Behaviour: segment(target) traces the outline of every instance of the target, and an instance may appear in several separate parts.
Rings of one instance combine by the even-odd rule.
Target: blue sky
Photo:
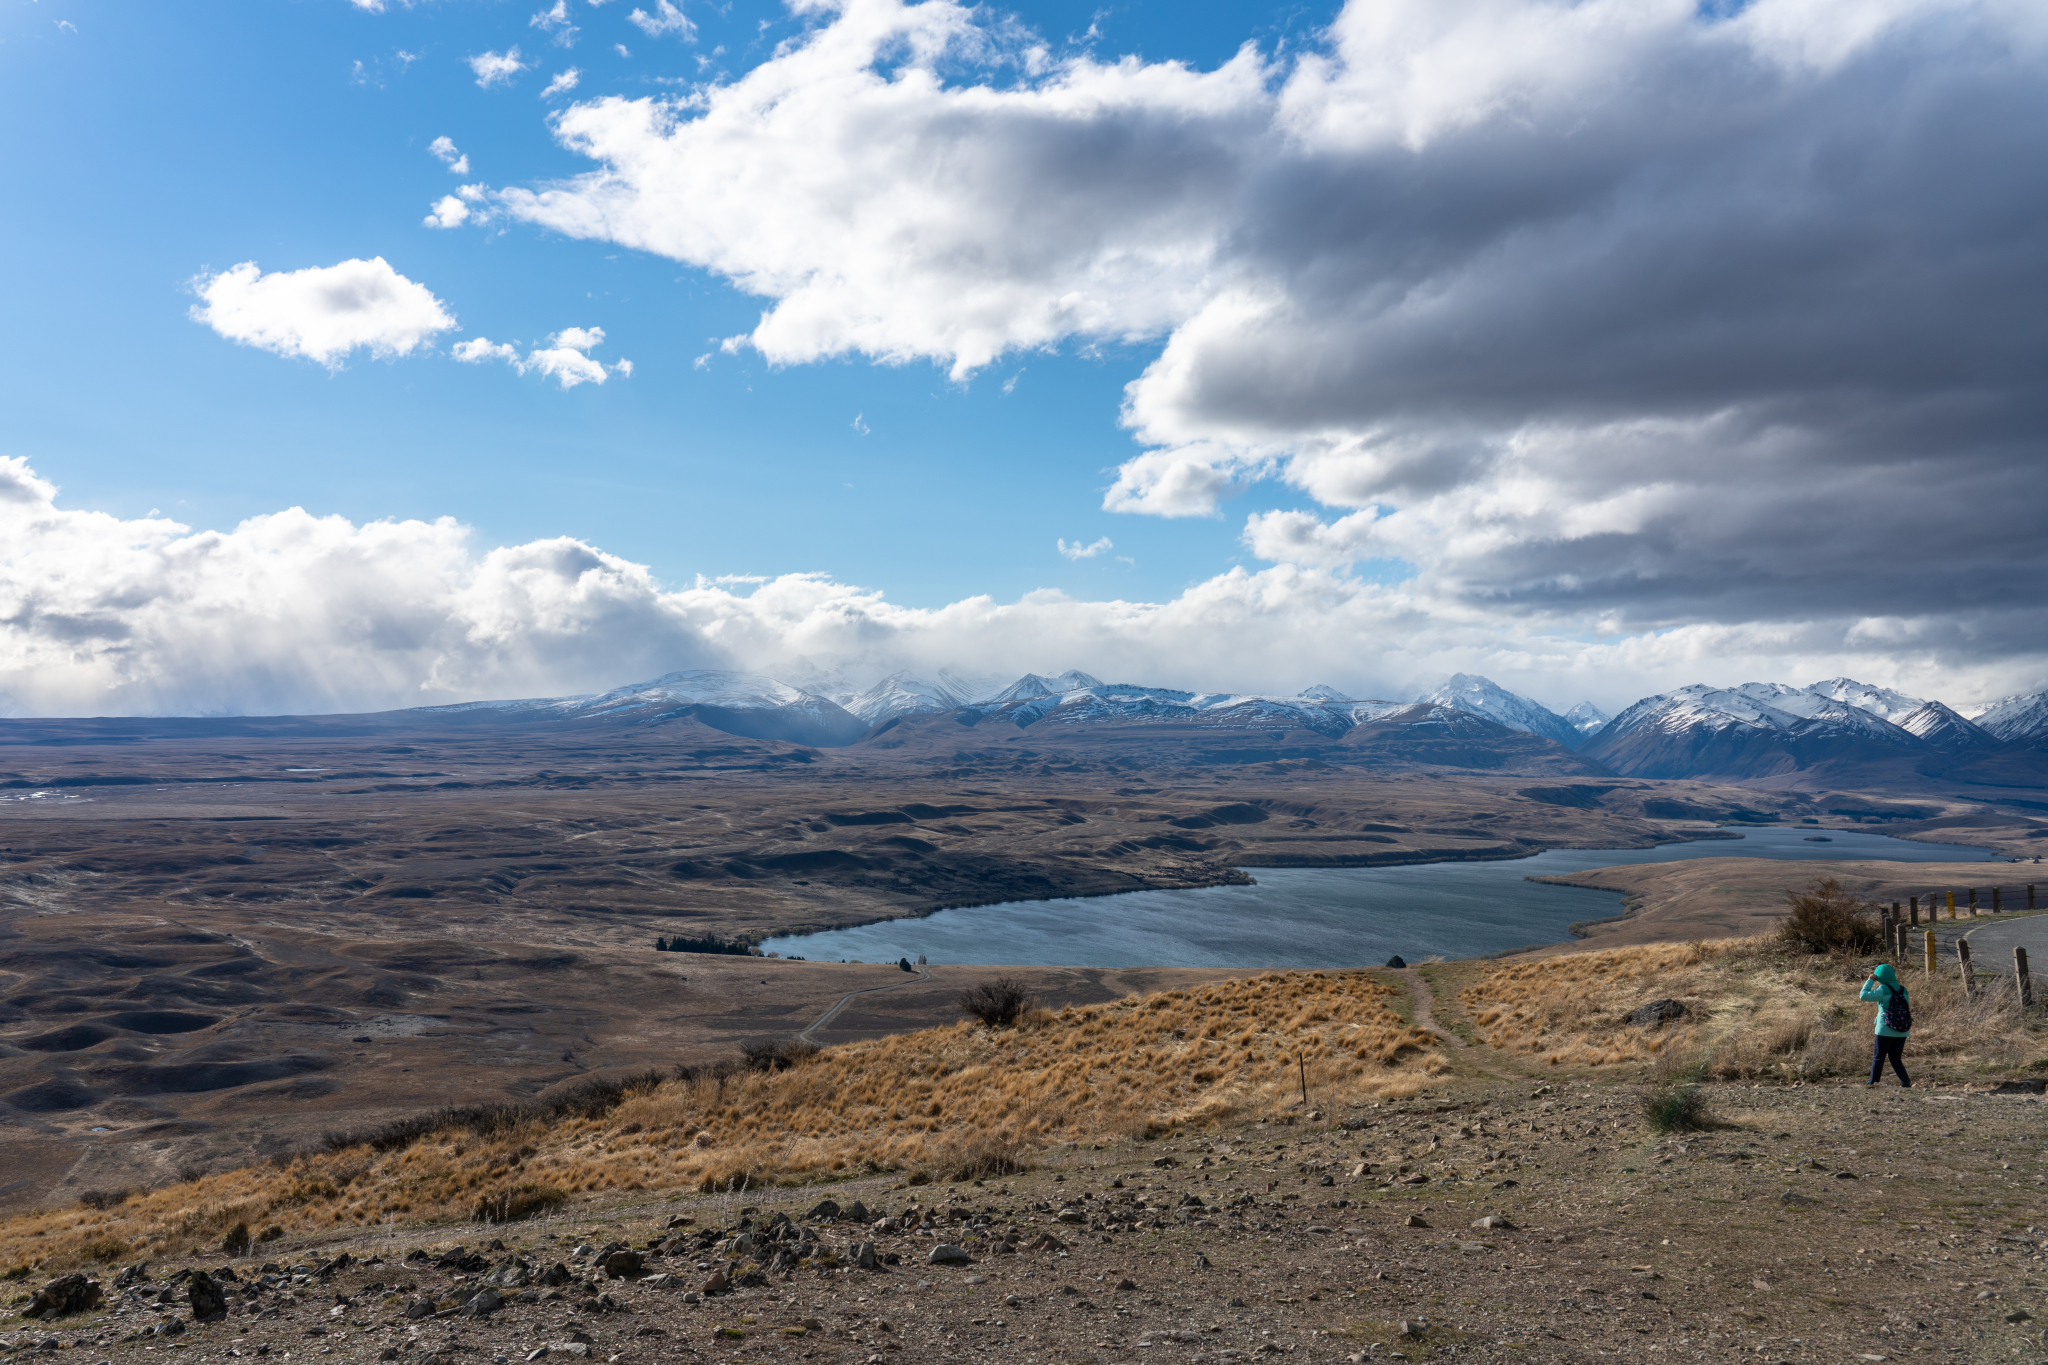
[[[92,0],[0,0],[0,170],[9,188],[0,341],[0,713],[351,708],[600,688],[676,667],[1059,671],[1208,689],[1413,695],[1462,670],[1563,708],[1586,697],[1611,710],[1671,686],[1851,677],[1964,706],[2048,686],[2048,550],[2034,516],[2047,486],[2048,20],[1999,0],[1788,0],[1352,0],[1315,6],[959,6],[947,0],[700,4],[682,0],[317,0],[190,7]]]
[[[191,7],[84,0],[0,0],[0,112],[8,123],[7,178],[23,211],[0,216],[0,248],[33,267],[9,286],[4,449],[63,487],[65,504],[220,529],[290,504],[354,519],[457,516],[490,544],[569,534],[653,567],[664,579],[825,571],[915,605],[1054,587],[1085,596],[1162,598],[1245,558],[1235,520],[1121,517],[1101,511],[1101,493],[1136,446],[1116,422],[1123,387],[1157,352],[1156,344],[1068,345],[1007,360],[960,384],[932,363],[878,364],[861,357],[779,368],[747,352],[692,369],[712,340],[748,330],[764,306],[701,268],[518,224],[499,234],[422,227],[424,209],[458,183],[427,148],[446,135],[492,184],[532,183],[588,169],[550,137],[541,90],[563,68],[582,70],[576,97],[648,94],[754,65],[806,23],[776,5],[689,6],[697,40],[647,36],[628,21],[629,0],[571,9],[579,34],[565,48],[530,23],[543,4],[443,0],[371,13],[343,0]],[[564,392],[538,375],[453,364],[444,353],[383,362],[358,353],[339,372],[230,343],[188,319],[191,277],[250,259],[273,272],[380,255],[442,299],[468,336],[536,340],[567,325],[604,327],[607,355],[632,358],[632,379]],[[1050,40],[1208,65],[1321,20],[1315,12],[1138,3],[1103,9],[1053,3],[1016,12]],[[481,90],[466,57],[516,47],[533,69]],[[1106,537],[1115,550],[1075,563],[1055,548]]]

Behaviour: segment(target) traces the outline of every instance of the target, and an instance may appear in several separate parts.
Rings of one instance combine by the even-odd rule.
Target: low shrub
[[[221,1250],[223,1254],[233,1257],[245,1256],[252,1246],[253,1240],[247,1221],[238,1221],[225,1234],[221,1243]]]
[[[1018,979],[1003,977],[978,984],[962,992],[957,1001],[958,1008],[990,1028],[1010,1027],[1033,1008],[1036,1002],[1027,984]]]
[[[482,1223],[503,1223],[525,1221],[551,1211],[569,1199],[566,1192],[551,1185],[527,1183],[479,1199],[471,1221]]]
[[[1712,1125],[1705,1095],[1696,1084],[1685,1082],[1656,1088],[1645,1095],[1643,1102],[1644,1114],[1653,1131],[1660,1134],[1701,1131]]]
[[[1879,911],[1875,903],[1857,899],[1833,877],[1815,879],[1804,892],[1787,892],[1789,915],[1779,931],[1783,940],[1813,953],[1843,953],[1861,955],[1876,951],[1882,944]]]
[[[742,1060],[747,1070],[760,1072],[771,1072],[787,1069],[816,1055],[821,1050],[818,1045],[802,1040],[779,1040],[766,1042],[748,1042],[741,1045]]]
[[[91,1189],[82,1193],[78,1201],[81,1206],[95,1210],[103,1210],[119,1206],[128,1200],[133,1192],[125,1187],[108,1190]]]

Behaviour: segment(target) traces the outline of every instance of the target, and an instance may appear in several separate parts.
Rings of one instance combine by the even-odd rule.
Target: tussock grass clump
[[[1787,892],[1788,915],[1778,931],[1783,941],[1812,953],[1839,953],[1859,956],[1875,951],[1881,944],[1880,912],[1876,903],[1856,898],[1834,877],[1816,878],[1804,892]]]
[[[1698,969],[1734,950],[1741,940],[1648,946],[1561,956],[1507,966],[1488,973],[1458,994],[1485,1043],[1503,1050],[1528,1054],[1551,1065],[1600,1066],[1652,1061],[1668,1047],[1688,1052],[1698,1040]],[[1649,1029],[1625,1024],[1625,1016],[1639,1006],[1658,997],[1675,998],[1688,1005],[1694,1023]]]
[[[1658,1134],[1700,1131],[1710,1126],[1711,1121],[1705,1096],[1697,1084],[1689,1082],[1667,1087],[1660,1087],[1646,1094],[1643,1101],[1643,1111],[1651,1129]]]
[[[517,1220],[588,1194],[644,1190],[726,1190],[895,1170],[955,1181],[1017,1172],[1032,1152],[1062,1142],[1125,1140],[1247,1116],[1288,1113],[1303,1074],[1317,1106],[1414,1096],[1449,1070],[1431,1034],[1409,1027],[1388,1006],[1395,991],[1366,974],[1267,974],[1098,1005],[1026,1012],[1015,1027],[997,1030],[968,1023],[827,1049],[793,1064],[754,1069],[738,1064],[602,1081],[530,1104],[454,1109],[324,1143],[283,1161],[212,1174],[135,1196],[120,1206],[33,1214],[0,1223],[0,1265],[64,1269],[94,1240],[116,1238],[135,1256],[163,1257],[218,1243],[239,1222],[309,1234],[402,1221]]]

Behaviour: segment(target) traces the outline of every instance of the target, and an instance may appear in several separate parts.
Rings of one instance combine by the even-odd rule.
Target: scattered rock
[[[1211,1267],[1211,1263],[1205,1255],[1198,1252],[1194,1258],[1194,1267],[1198,1269],[1206,1269]]]
[[[1057,1221],[1066,1224],[1085,1224],[1088,1220],[1087,1214],[1078,1209],[1070,1207],[1061,1209],[1056,1216]]]
[[[1763,1292],[1770,1292],[1773,1287],[1765,1280],[1760,1278],[1752,1280],[1752,1287]]]
[[[188,1294],[193,1320],[199,1322],[213,1322],[225,1319],[228,1314],[228,1303],[225,1291],[220,1282],[201,1271],[193,1271],[188,1277]]]
[[[1403,1338],[1412,1339],[1419,1338],[1426,1333],[1428,1326],[1427,1320],[1422,1319],[1403,1320],[1398,1323],[1397,1334]]]
[[[641,1252],[628,1249],[619,1249],[599,1258],[597,1264],[606,1276],[614,1279],[637,1278],[645,1267]]]
[[[1818,1201],[1799,1192],[1788,1191],[1780,1195],[1780,1202],[1788,1207],[1801,1208],[1813,1207]]]
[[[713,1272],[709,1277],[700,1287],[700,1292],[707,1296],[725,1292],[731,1285],[724,1270],[720,1269]]]
[[[1497,1214],[1484,1215],[1472,1223],[1472,1227],[1490,1230],[1516,1230],[1516,1226],[1506,1216]]]
[[[1116,1286],[1116,1291],[1123,1292],[1135,1291],[1138,1287],[1136,1283],[1127,1277],[1119,1281]]]
[[[842,1211],[841,1206],[835,1201],[828,1198],[820,1201],[803,1215],[806,1220],[821,1221],[835,1221],[841,1217]]]
[[[2033,1315],[2022,1308],[2006,1314],[2004,1320],[2009,1323],[2017,1325],[2032,1320]]]
[[[1400,969],[1405,969],[1408,965],[1403,957],[1396,953],[1387,960],[1386,965],[1389,968]]]
[[[88,1310],[98,1305],[101,1299],[101,1288],[99,1283],[82,1274],[68,1274],[51,1281],[35,1292],[25,1316],[32,1318],[52,1319]]]
[[[964,1248],[953,1244],[941,1243],[932,1248],[927,1258],[928,1263],[937,1265],[956,1264],[971,1264],[974,1260]]]
[[[852,1264],[859,1269],[872,1271],[878,1268],[878,1258],[875,1244],[871,1241],[863,1241],[853,1247],[850,1254]]]
[[[505,1301],[495,1288],[485,1287],[472,1296],[462,1307],[459,1315],[470,1318],[483,1318],[500,1309]]]
[[[2048,1094],[2048,1079],[2018,1079],[2003,1081],[1993,1088],[1990,1093],[1999,1094],[2026,1094],[2039,1095]]]
[[[1687,1017],[1691,1013],[1681,1001],[1666,998],[1649,1002],[1628,1013],[1625,1022],[1632,1025],[1646,1027],[1659,1025]]]
[[[1418,1214],[1411,1214],[1403,1221],[1402,1226],[1412,1228],[1427,1228],[1432,1226]]]

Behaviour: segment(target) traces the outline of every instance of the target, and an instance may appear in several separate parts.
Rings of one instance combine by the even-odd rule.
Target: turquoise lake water
[[[813,960],[877,962],[924,956],[933,963],[1077,966],[1324,967],[1375,965],[1398,953],[1412,963],[1433,955],[1460,958],[1567,940],[1569,924],[1620,914],[1618,893],[1533,883],[1525,879],[1613,866],[1712,857],[1764,857],[1791,860],[1878,859],[1905,862],[1983,862],[1997,856],[1982,849],[1902,840],[1878,834],[1831,831],[1818,843],[1811,827],[1743,828],[1741,838],[1696,841],[1645,849],[1551,850],[1523,859],[1344,869],[1246,869],[1256,884],[997,904],[765,942],[763,949]],[[2004,881],[2023,886],[2042,870],[2013,866]]]

